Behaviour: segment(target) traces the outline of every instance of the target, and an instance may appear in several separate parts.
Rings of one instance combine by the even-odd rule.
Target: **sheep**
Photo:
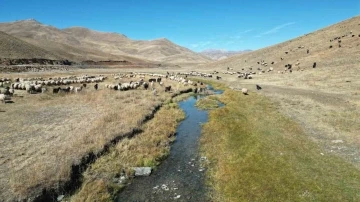
[[[167,86],[166,88],[165,86],[165,92],[169,92],[171,90],[171,86]]]
[[[41,93],[45,93],[47,90],[48,89],[44,87],[42,88],[41,89]]]
[[[83,88],[86,88],[87,86],[88,85],[84,83],[83,85],[82,83]]]
[[[10,95],[14,95],[15,92],[13,88],[11,88],[10,90],[9,88]]]
[[[248,89],[244,88],[241,89],[243,90],[241,90],[244,95],[248,95]]]
[[[55,94],[59,93],[59,92],[61,89],[61,87],[57,87],[59,88],[53,88],[53,94]]]
[[[98,84],[97,82],[94,86],[94,89],[97,90],[98,90]]]
[[[145,82],[144,84],[143,82],[143,86],[145,90],[147,90],[149,86],[149,84]]]
[[[34,86],[35,91],[37,92],[41,92],[42,85],[40,84],[38,84]]]
[[[316,64],[317,65],[315,61],[313,64],[313,68],[316,68]]]
[[[75,93],[77,93],[81,91],[82,91],[83,86],[82,88],[82,86],[78,87],[75,87],[74,89]]]
[[[5,104],[7,100],[11,100],[12,99],[8,96],[4,94],[0,94],[0,101],[4,103]]]
[[[61,89],[60,87],[59,87],[62,92],[67,93],[71,92],[70,91],[70,87],[64,88]]]

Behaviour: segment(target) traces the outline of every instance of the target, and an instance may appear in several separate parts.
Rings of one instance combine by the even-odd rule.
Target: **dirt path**
[[[206,160],[198,155],[198,142],[201,132],[201,123],[206,122],[208,117],[207,112],[198,110],[194,105],[196,103],[196,99],[192,97],[187,100],[179,103],[181,108],[186,112],[186,119],[178,126],[176,141],[172,146],[170,156],[148,177],[139,177],[134,179],[132,183],[123,190],[118,196],[117,201],[198,201],[196,202],[206,201],[206,187],[204,184],[204,180],[205,168],[202,168],[201,161]]]

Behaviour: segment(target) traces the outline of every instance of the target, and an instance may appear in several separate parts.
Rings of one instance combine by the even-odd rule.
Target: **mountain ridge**
[[[76,26],[60,29],[50,25],[45,25],[34,19],[24,20],[6,23],[0,23],[0,30],[19,39],[50,52],[62,58],[70,59],[75,61],[92,60],[121,60],[127,57],[158,63],[166,62],[167,63],[194,64],[209,63],[211,59],[198,53],[194,52],[189,49],[180,46],[165,38],[150,40],[133,40],[122,34],[114,32],[104,32],[92,30],[84,27]]]

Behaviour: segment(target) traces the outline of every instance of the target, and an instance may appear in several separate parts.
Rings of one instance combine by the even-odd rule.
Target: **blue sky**
[[[360,0],[276,0],[272,1],[266,0],[253,0],[249,1],[241,0],[140,0],[127,1],[115,0],[96,1],[92,0],[58,0],[54,1],[46,0],[0,0],[0,22],[5,22],[33,18],[45,24],[52,25],[59,28],[64,28],[74,26],[79,26],[101,31],[122,33],[132,39],[149,40],[159,38],[166,38],[178,44],[196,51],[207,49],[222,49],[231,50],[258,49],[294,38],[352,17],[359,15],[360,11]]]

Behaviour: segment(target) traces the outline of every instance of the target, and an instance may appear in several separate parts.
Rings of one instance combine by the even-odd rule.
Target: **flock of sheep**
[[[4,78],[0,79],[0,87],[5,87],[5,91],[0,92],[0,101],[5,102],[11,100],[11,96],[15,95],[15,90],[23,90],[30,94],[44,93],[48,91],[48,87],[52,86],[52,94],[63,93],[79,93],[90,83],[96,83],[94,87],[96,91],[99,87],[99,83],[105,81],[108,77],[103,75],[93,76],[83,75],[85,76],[76,76],[58,77],[45,79],[41,77],[31,78],[17,78],[13,81],[8,78]],[[186,74],[169,74],[171,73],[164,74],[142,73],[124,73],[120,74],[112,74],[114,80],[120,80],[124,78],[133,80],[129,82],[118,82],[115,84],[104,84],[105,88],[121,91],[133,90],[141,87],[141,88],[146,90],[150,88],[156,94],[157,89],[154,87],[155,83],[163,88],[164,92],[170,92],[172,89],[171,85],[165,85],[163,81],[168,80],[179,83],[185,86],[194,86],[193,91],[197,93],[204,91],[204,86],[199,82],[195,82],[188,79]],[[208,78],[210,74],[197,73]],[[145,82],[145,76],[151,77]],[[80,84],[80,86],[73,86],[73,84]],[[67,87],[60,87],[65,85]]]

